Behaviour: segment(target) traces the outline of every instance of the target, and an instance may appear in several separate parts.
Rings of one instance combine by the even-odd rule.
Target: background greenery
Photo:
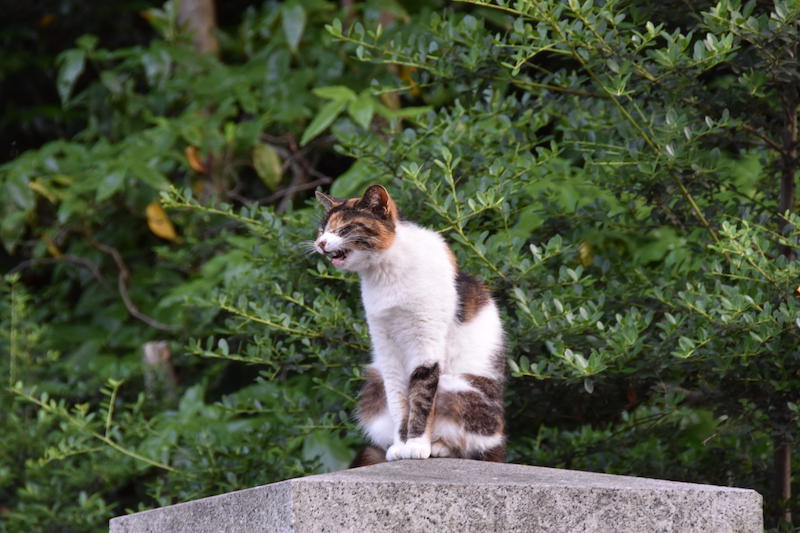
[[[800,505],[791,495],[800,391],[800,275],[796,210],[799,6],[796,2],[466,1],[453,3],[364,1],[224,2],[217,7],[218,53],[199,53],[174,4],[130,1],[87,11],[86,3],[65,1],[16,7],[2,29],[3,159],[0,169],[2,368],[0,463],[0,529],[11,531],[103,531],[111,516],[315,472],[343,468],[363,442],[352,421],[352,409],[370,347],[355,278],[304,252],[320,212],[311,198],[318,187],[338,196],[355,196],[374,181],[388,186],[405,215],[446,234],[463,268],[492,285],[503,314],[509,341],[509,461],[754,488],[764,495],[767,527],[788,531]]]

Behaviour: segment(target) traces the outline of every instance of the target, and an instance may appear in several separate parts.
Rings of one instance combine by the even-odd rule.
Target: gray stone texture
[[[401,461],[290,480],[111,519],[110,533],[299,532],[530,532],[675,532],[688,533],[763,532],[761,495],[751,490],[527,466],[452,459],[430,459]]]

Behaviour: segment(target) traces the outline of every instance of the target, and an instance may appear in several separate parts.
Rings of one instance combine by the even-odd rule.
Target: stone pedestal
[[[430,459],[401,461],[290,480],[111,519],[110,533],[333,532],[524,532],[675,532],[686,533],[763,532],[761,495],[751,490],[526,466],[451,459]]]

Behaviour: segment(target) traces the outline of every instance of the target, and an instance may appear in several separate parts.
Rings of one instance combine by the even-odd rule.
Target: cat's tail
[[[357,454],[351,463],[349,468],[355,468],[365,466],[369,466],[381,463],[386,462],[386,452],[378,447],[372,446],[367,446]]]

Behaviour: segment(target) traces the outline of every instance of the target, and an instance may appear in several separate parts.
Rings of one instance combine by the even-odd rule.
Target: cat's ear
[[[333,207],[343,202],[342,200],[333,197],[325,194],[319,191],[315,191],[315,195],[319,202],[324,206],[326,210],[330,210]]]
[[[357,208],[368,210],[380,216],[392,217],[395,211],[394,203],[388,192],[383,186],[375,184],[368,187],[356,205]]]

